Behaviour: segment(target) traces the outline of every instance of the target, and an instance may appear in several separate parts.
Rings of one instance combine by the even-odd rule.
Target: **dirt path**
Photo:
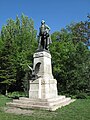
[[[4,110],[6,113],[11,113],[19,115],[31,115],[33,112],[33,110],[28,110],[17,108],[9,107],[5,107]]]

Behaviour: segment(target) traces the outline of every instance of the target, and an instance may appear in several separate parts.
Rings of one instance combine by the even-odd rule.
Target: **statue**
[[[37,74],[40,68],[40,64],[42,63],[38,63],[38,65],[37,63],[34,69],[28,65],[27,65],[31,72],[31,76],[30,77],[32,81],[33,81],[41,77],[42,76],[38,76],[38,74]],[[38,71],[37,69],[38,67]]]
[[[41,25],[39,29],[39,30],[38,43],[39,41],[38,46],[38,50],[49,50],[49,44],[52,43],[50,33],[49,35],[50,29],[51,28],[47,25],[46,25],[44,20],[41,21]]]

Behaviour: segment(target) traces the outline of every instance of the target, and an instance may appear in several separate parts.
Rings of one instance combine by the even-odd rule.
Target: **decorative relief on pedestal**
[[[44,50],[43,52],[38,52],[34,54],[33,58],[34,57],[33,69],[36,69],[36,72],[38,70],[38,74],[39,76],[44,77],[44,76],[49,76],[49,79],[51,77],[51,80],[53,75],[52,75],[51,56],[50,53],[45,52]],[[39,70],[38,70],[39,69]]]

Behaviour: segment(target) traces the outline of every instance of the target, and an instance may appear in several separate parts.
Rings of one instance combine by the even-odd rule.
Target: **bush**
[[[89,96],[85,93],[80,93],[76,95],[76,98],[79,99],[87,99],[88,97]]]
[[[8,97],[16,99],[19,99],[19,97],[25,97],[26,96],[24,92],[20,92],[16,91],[17,92],[8,93]]]

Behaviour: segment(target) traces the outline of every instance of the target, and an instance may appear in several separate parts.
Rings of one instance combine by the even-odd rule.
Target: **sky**
[[[51,28],[51,33],[56,32],[54,31],[59,31],[62,29],[60,28],[65,28],[65,26],[71,24],[69,23],[83,21],[87,20],[87,16],[89,12],[90,14],[90,0],[0,0],[0,31],[2,27],[2,26],[6,24],[6,21],[10,18],[15,19],[17,15],[20,17],[22,13],[30,18],[32,18],[34,22],[35,29],[38,30],[39,30],[40,24],[41,24],[41,20],[45,20],[46,24]]]

